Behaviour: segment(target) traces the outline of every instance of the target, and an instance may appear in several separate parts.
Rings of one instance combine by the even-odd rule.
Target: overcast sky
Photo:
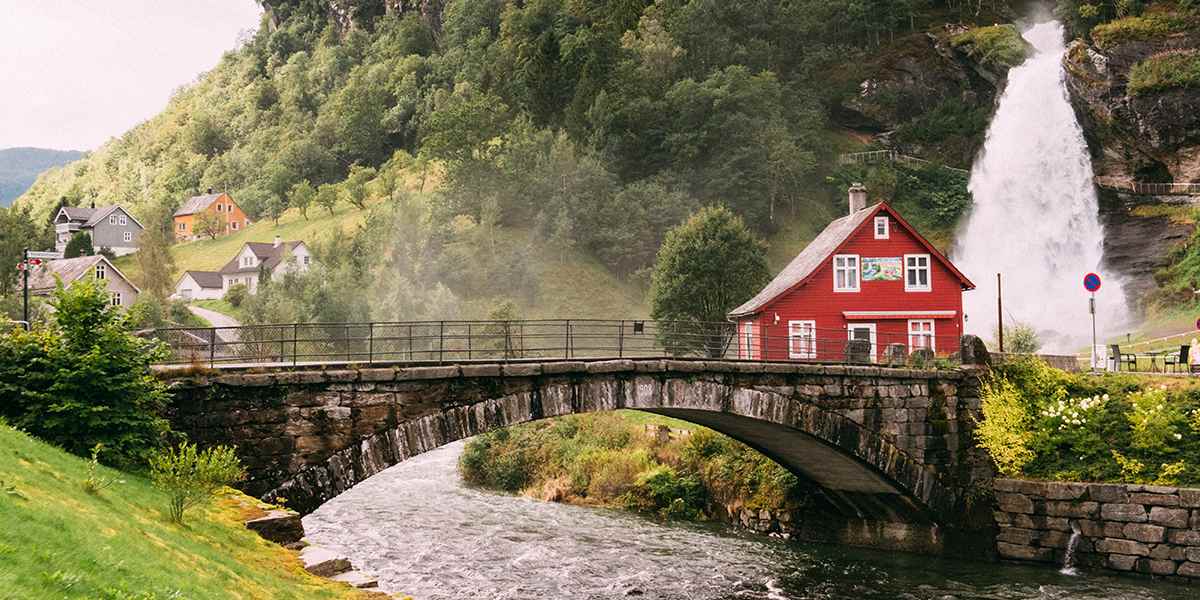
[[[262,11],[255,0],[0,0],[0,147],[31,146],[58,149],[91,150],[161,111],[175,88],[195,81],[198,74],[215,66],[224,52],[235,47],[240,32],[256,29]]]

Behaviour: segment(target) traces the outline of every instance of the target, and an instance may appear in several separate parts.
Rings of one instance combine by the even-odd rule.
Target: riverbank
[[[112,484],[92,494],[85,491],[82,484],[89,478],[89,462],[0,424],[0,600],[26,600],[76,598],[115,600],[151,600],[173,598],[225,600],[229,598],[278,599],[362,599],[383,597],[306,574],[295,552],[264,540],[243,526],[244,520],[256,514],[258,502],[231,489],[211,505],[194,509],[185,525],[171,524],[162,513],[166,500],[145,478],[98,466],[93,475]]]

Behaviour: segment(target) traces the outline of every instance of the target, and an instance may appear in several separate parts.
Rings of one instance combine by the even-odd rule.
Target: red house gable
[[[871,358],[878,359],[886,352],[927,348],[941,355],[956,351],[962,331],[962,292],[975,286],[944,256],[891,207],[881,203],[834,221],[756,296],[731,312],[729,317],[738,323],[737,353],[740,358],[779,360],[835,360],[843,358],[847,339],[862,339],[871,342]]]

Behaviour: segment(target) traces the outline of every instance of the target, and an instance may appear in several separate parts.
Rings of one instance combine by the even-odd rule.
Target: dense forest
[[[842,192],[851,180],[868,180],[880,199],[891,199],[944,244],[969,202],[964,177],[940,168],[854,168],[837,166],[837,154],[891,141],[955,166],[968,167],[993,106],[958,82],[926,103],[902,87],[882,89],[864,110],[864,82],[896,61],[938,59],[930,38],[946,41],[970,67],[1021,60],[1021,41],[1013,28],[981,27],[974,36],[971,25],[1012,21],[1023,3],[940,0],[813,0],[725,2],[717,0],[534,0],[523,2],[500,0],[265,0],[262,26],[193,84],[180,90],[162,113],[77,162],[44,175],[19,203],[38,222],[61,204],[121,202],[153,228],[166,228],[170,212],[187,197],[209,188],[229,191],[255,220],[279,219],[289,208],[314,218],[347,203],[368,213],[354,235],[316,240],[325,283],[293,281],[256,300],[258,317],[307,319],[429,316],[479,300],[475,314],[523,306],[537,288],[539,264],[529,256],[553,247],[582,253],[623,279],[641,284],[665,232],[704,205],[724,204],[767,238],[800,221],[808,236],[843,211]],[[320,314],[333,298],[345,299],[335,314]]]

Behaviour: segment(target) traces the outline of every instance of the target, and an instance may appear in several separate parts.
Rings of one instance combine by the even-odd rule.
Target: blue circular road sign
[[[1095,292],[1099,290],[1101,286],[1101,279],[1099,275],[1095,273],[1089,273],[1083,278],[1083,283],[1086,290],[1090,292]]]

